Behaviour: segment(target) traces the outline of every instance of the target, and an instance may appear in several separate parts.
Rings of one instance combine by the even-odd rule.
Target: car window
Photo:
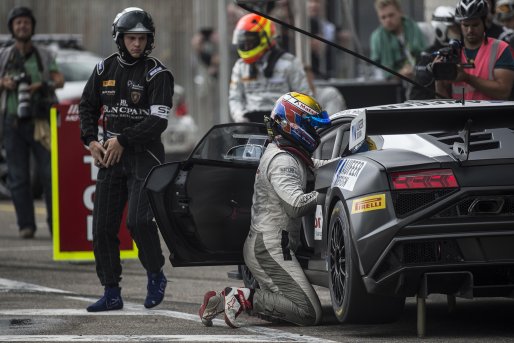
[[[259,160],[264,150],[265,145],[268,138],[264,125],[255,125],[242,124],[229,126],[225,125],[215,127],[209,132],[195,149],[191,158],[204,160],[229,162],[252,163],[258,163]]]
[[[349,133],[350,123],[345,123],[337,126],[334,126],[328,130],[324,132],[321,136],[321,142],[317,149],[312,157],[323,160],[331,159],[336,157],[340,157],[345,150],[348,144]]]
[[[91,75],[96,65],[101,59],[101,58],[93,55],[77,53],[64,56],[57,56],[56,60],[59,70],[63,74],[65,81],[69,82],[72,81],[87,81]]]

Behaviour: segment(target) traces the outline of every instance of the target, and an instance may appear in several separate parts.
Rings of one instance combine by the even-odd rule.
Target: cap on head
[[[12,8],[8,15],[8,28],[12,35],[13,34],[12,23],[15,18],[20,17],[28,17],[31,19],[32,23],[32,35],[34,35],[36,23],[36,20],[30,8],[23,6]]]

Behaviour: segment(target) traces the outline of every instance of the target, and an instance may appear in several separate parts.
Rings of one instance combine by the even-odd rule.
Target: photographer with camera
[[[13,8],[8,15],[7,23],[14,40],[14,44],[0,50],[0,138],[5,148],[8,171],[8,183],[12,196],[21,238],[33,238],[36,228],[33,197],[31,189],[30,172],[30,156],[32,151],[38,165],[37,170],[42,181],[47,213],[48,226],[51,232],[52,217],[51,212],[51,185],[49,111],[52,104],[56,102],[55,89],[63,86],[64,78],[58,71],[54,56],[47,50],[33,44],[31,39],[34,33],[36,21],[31,10],[23,6]]]
[[[447,56],[452,53],[455,46],[461,35],[459,26],[455,21],[455,7],[449,6],[440,6],[435,9],[432,15],[431,25],[434,30],[436,41],[427,49],[423,51],[415,67],[415,80],[420,84],[426,87],[413,86],[411,92],[408,97],[409,99],[418,100],[432,99],[435,98],[435,78],[432,70],[431,65],[435,57],[440,55]],[[460,55],[456,57],[460,59]],[[457,51],[460,54],[460,50]]]
[[[436,91],[443,96],[456,99],[475,100],[509,99],[514,78],[514,61],[508,44],[502,41],[487,37],[485,33],[487,16],[489,12],[487,2],[483,0],[462,0],[457,4],[455,20],[460,24],[463,45],[460,54],[460,59],[457,64],[452,61],[445,60],[445,56],[440,55],[435,58],[431,69],[436,70],[445,64],[449,67],[455,66],[455,75],[449,71],[448,77],[441,76],[436,77]],[[453,68],[440,68],[440,70],[450,70]]]

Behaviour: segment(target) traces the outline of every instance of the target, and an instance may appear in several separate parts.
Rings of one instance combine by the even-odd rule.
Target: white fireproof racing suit
[[[247,122],[250,120],[244,115],[253,112],[261,112],[270,113],[279,97],[288,92],[293,91],[304,93],[310,95],[311,91],[309,87],[302,63],[293,55],[287,52],[281,55],[274,66],[272,75],[268,78],[264,75],[264,71],[267,66],[267,62],[271,52],[269,50],[260,60],[253,64],[247,64],[240,58],[234,65],[232,71],[229,93],[229,103],[230,113],[234,122]],[[256,73],[252,76],[252,68],[256,68]]]
[[[270,143],[262,156],[256,176],[251,214],[251,227],[244,246],[244,257],[246,265],[260,285],[260,289],[256,289],[253,299],[253,311],[300,325],[315,325],[320,321],[322,313],[320,302],[313,288],[307,279],[294,253],[299,243],[299,236],[302,216],[315,211],[319,195],[317,191],[305,193],[309,167],[297,156],[281,149],[274,143]],[[330,161],[313,160],[314,169]]]

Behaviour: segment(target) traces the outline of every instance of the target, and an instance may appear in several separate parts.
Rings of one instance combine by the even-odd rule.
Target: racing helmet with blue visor
[[[327,112],[323,110],[318,102],[310,96],[302,93],[294,92],[289,92],[280,97],[276,102],[270,117],[272,123],[271,128],[274,136],[280,135],[291,143],[301,148],[311,154],[315,151],[320,142],[320,137],[316,130],[318,128],[329,126],[331,122]]]

